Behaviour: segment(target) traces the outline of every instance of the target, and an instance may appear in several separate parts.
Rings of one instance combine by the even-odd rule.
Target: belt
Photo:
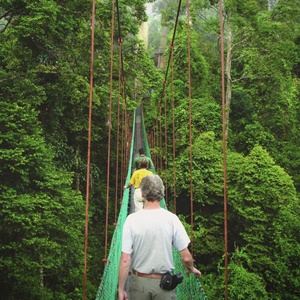
[[[137,275],[135,276],[141,277],[155,279],[160,279],[162,278],[162,274],[154,273],[150,274],[140,273],[135,270],[132,270],[132,274]]]

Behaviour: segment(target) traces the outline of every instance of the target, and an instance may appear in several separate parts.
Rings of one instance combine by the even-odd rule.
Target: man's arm
[[[119,296],[119,300],[124,300],[128,299],[127,294],[125,290],[125,284],[128,276],[131,259],[131,255],[126,253],[122,252],[120,260],[119,273],[118,292]]]
[[[128,185],[123,187],[124,190],[131,187],[132,185],[130,182]]]
[[[195,274],[196,276],[200,278],[201,276],[201,272],[193,266],[193,261],[194,261],[192,256],[188,249],[189,248],[186,248],[181,251],[180,250],[181,259],[183,264],[186,268],[186,272],[188,276],[191,273]]]
[[[131,177],[127,186],[123,186],[123,188],[124,190],[128,188],[129,188],[135,184],[136,180],[136,172],[134,172]]]

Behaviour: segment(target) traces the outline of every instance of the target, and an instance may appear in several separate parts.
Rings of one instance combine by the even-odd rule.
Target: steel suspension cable
[[[88,133],[87,156],[87,162],[86,185],[86,202],[85,225],[84,248],[84,269],[83,296],[83,300],[86,300],[87,292],[87,268],[88,238],[88,230],[89,210],[89,206],[90,172],[90,168],[91,146],[91,142],[92,120],[92,114],[93,92],[93,85],[94,77],[93,79],[94,67],[94,47],[95,25],[95,14],[96,2],[97,1],[93,0],[92,5],[91,29],[91,46],[90,69],[90,81],[89,98],[88,121]]]
[[[128,120],[127,107],[127,103],[125,102],[124,112],[123,116],[123,120],[124,124],[123,123],[124,129],[124,133],[123,138],[124,142],[123,152],[124,170],[124,178],[125,178],[128,165],[127,160],[128,162],[127,152],[128,154],[128,144],[129,146],[128,139]],[[125,96],[125,82],[123,82],[123,100]]]
[[[131,143],[127,142],[131,140],[130,134],[129,136],[129,116],[127,108],[127,102],[125,102],[124,118],[125,126],[125,145],[124,152],[125,150],[124,156],[125,154],[124,158],[125,166],[124,170],[126,170],[126,168],[128,165],[130,158],[129,159],[130,149],[131,145],[129,144]],[[125,97],[125,89],[123,89],[123,97]],[[125,82],[124,85],[125,87]]]
[[[174,44],[171,44],[171,49],[172,53],[171,60],[172,66],[171,71],[172,81],[171,79],[172,89],[172,134],[173,160],[173,194],[174,210],[175,215],[177,210],[177,206],[176,179],[176,148],[175,150],[176,144],[175,125],[175,102],[174,83]]]
[[[116,0],[117,19],[119,40],[119,44],[122,45],[122,39],[120,17],[119,6],[119,2],[120,1]],[[124,69],[123,56],[122,47],[120,52],[121,58],[121,68],[122,72],[123,87],[125,87]],[[126,103],[126,98],[124,98],[124,99]]]
[[[193,256],[194,244],[194,233],[193,229],[194,225],[193,193],[193,163],[192,159],[193,153],[193,145],[192,124],[192,94],[191,73],[191,48],[190,33],[191,29],[190,22],[190,2],[191,1],[187,0],[187,7],[188,29],[188,91],[189,113],[189,130],[190,152],[190,196],[191,218],[191,252]]]
[[[153,125],[152,134],[152,144],[151,148],[154,149],[156,148],[155,139],[156,139],[155,134],[155,125]],[[156,160],[157,154],[156,156],[156,151],[154,151],[153,156],[153,163],[154,161],[156,166]]]
[[[159,115],[161,119],[161,106],[162,98],[164,97],[167,80],[170,63],[171,57],[171,51],[169,54],[168,61],[165,74],[165,78],[163,83],[163,87],[161,95],[161,97],[159,105],[159,111],[158,111],[156,120],[158,121],[158,117]],[[178,21],[180,12],[181,4],[181,0],[179,0],[178,5],[176,18],[174,27],[173,34],[172,38],[171,45],[174,45],[175,38]],[[160,122],[160,129],[159,131],[157,126],[157,133],[161,135],[161,120]],[[162,171],[162,155],[160,155],[160,165]],[[161,140],[160,147],[162,147],[162,142]],[[159,145],[159,143],[156,144]],[[166,154],[167,156],[167,153]]]
[[[154,149],[152,148],[156,147],[154,145],[154,133],[152,130],[150,133],[150,148]]]
[[[119,63],[118,82],[118,94],[117,113],[117,141],[116,150],[117,154],[116,161],[116,186],[115,205],[115,225],[117,222],[118,200],[118,195],[122,195],[122,184],[120,184],[121,189],[119,194],[118,192],[119,186],[118,187],[119,181],[119,153],[120,125],[120,110],[121,82],[122,84],[121,77],[121,65],[122,43],[120,38],[119,41]]]
[[[161,103],[159,103],[159,127],[160,147],[159,146],[160,150],[160,172],[161,170],[160,174],[162,174],[163,167],[162,158],[162,150],[163,146],[162,137],[162,110]]]
[[[224,55],[224,35],[223,12],[223,4],[222,0],[220,0],[220,43],[221,49],[220,47],[221,69],[221,75],[222,97],[222,119],[223,141],[223,167],[224,189],[224,244],[225,266],[225,299],[228,300],[228,240],[227,217],[227,177],[226,154],[227,145],[226,132],[226,114],[225,91],[225,78]]]
[[[152,127],[153,136],[152,147],[153,151],[152,158],[154,166],[157,166],[157,162],[156,147],[156,126],[155,123]],[[155,121],[156,123],[156,120]]]
[[[121,171],[121,175],[122,177],[121,181],[124,182],[126,175],[125,173],[128,160],[128,154],[129,152],[127,140],[128,136],[128,127],[129,127],[128,123],[127,108],[127,104],[125,86],[124,65],[123,58],[122,41],[123,43],[121,29],[120,15],[119,6],[119,2],[120,1],[116,0],[117,21],[118,27],[118,34],[120,49],[120,61],[121,65],[122,87],[122,97],[124,100],[125,105],[123,117],[123,121],[122,136],[122,142],[123,140],[122,147],[122,154],[123,166]],[[124,139],[125,136],[125,141]]]
[[[165,200],[168,205],[168,152],[168,148],[167,129],[167,103],[166,88],[164,88],[165,92],[164,99],[164,126],[165,144]],[[167,82],[163,83],[166,84],[166,83]]]
[[[112,6],[111,27],[111,42],[110,47],[111,45],[110,52],[110,87],[109,106],[108,127],[108,139],[107,160],[107,174],[106,195],[106,214],[105,245],[105,249],[103,262],[104,260],[105,264],[107,260],[108,244],[108,218],[109,202],[110,180],[110,167],[111,145],[111,138],[112,116],[112,103],[113,81],[113,59],[114,37],[114,0],[112,0]]]
[[[126,142],[124,138],[122,138],[121,149],[121,182],[124,182],[125,180],[125,172],[126,168],[125,155],[125,144]],[[122,112],[121,125],[122,130],[121,131],[121,136],[124,137],[125,135],[125,110],[123,107]],[[120,187],[121,188],[122,184]],[[122,189],[121,192],[122,194]]]
[[[160,141],[159,136],[159,125],[158,116],[156,119],[156,125],[157,123],[156,130],[156,137],[157,153],[157,164],[156,164],[158,167],[159,173],[160,171],[160,158],[161,156],[159,150],[160,148],[159,139]]]
[[[158,139],[158,120],[157,116],[155,120],[154,131],[154,144],[156,149],[155,154],[155,165],[158,166],[158,150],[159,146]]]
[[[172,38],[171,45],[174,45],[175,38],[178,22],[179,17],[180,13],[181,5],[181,0],[179,0],[178,5],[177,11],[176,18],[174,26],[173,34]],[[163,87],[162,94],[161,92],[161,97],[160,101],[162,101],[163,96],[166,85],[168,74],[170,64],[171,56],[171,51],[169,54],[168,61],[166,69],[164,82]]]

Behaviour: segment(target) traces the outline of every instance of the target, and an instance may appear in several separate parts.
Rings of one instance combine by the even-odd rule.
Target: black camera
[[[163,275],[160,282],[160,287],[165,290],[171,290],[175,289],[177,285],[181,283],[183,280],[183,275],[179,273],[179,274],[172,275],[170,272],[168,272],[164,274]]]

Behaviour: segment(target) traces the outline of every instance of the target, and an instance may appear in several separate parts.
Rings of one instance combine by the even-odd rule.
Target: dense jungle
[[[167,65],[178,5],[178,0],[120,0],[112,22],[112,1],[96,1],[94,41],[91,39],[92,1],[80,0],[0,0],[0,298],[7,300],[49,300],[82,299],[86,205],[89,101],[92,87],[92,132],[90,160],[87,298],[94,299],[104,270],[105,212],[109,212],[109,242],[114,230],[114,219],[119,209],[115,205],[115,193],[122,197],[115,185],[117,170],[127,171],[118,157],[124,155],[121,143],[129,143],[134,110],[142,104],[151,154],[156,164],[156,171],[168,182],[169,208],[174,209],[172,197],[174,183],[172,169],[176,163],[176,213],[190,230],[190,151],[192,135],[194,264],[202,271],[202,282],[209,299],[224,300],[224,178],[223,143],[225,134],[226,147],[229,276],[228,293],[230,300],[247,299],[300,300],[300,21],[300,0],[223,0],[222,28],[224,36],[224,103],[222,103],[222,82],[220,24],[220,8],[218,0],[196,0],[182,1],[176,31],[172,63]],[[140,29],[147,22],[147,42],[141,38]],[[109,200],[107,208],[107,176],[110,176]],[[222,104],[225,105],[225,131],[222,122]],[[151,143],[159,136],[167,145]],[[95,54],[91,72],[91,45]],[[119,127],[126,127],[123,136],[117,133]],[[160,132],[157,126],[158,120],[163,127]],[[122,65],[119,55],[122,46]],[[172,102],[174,117],[174,124],[171,112]]]

